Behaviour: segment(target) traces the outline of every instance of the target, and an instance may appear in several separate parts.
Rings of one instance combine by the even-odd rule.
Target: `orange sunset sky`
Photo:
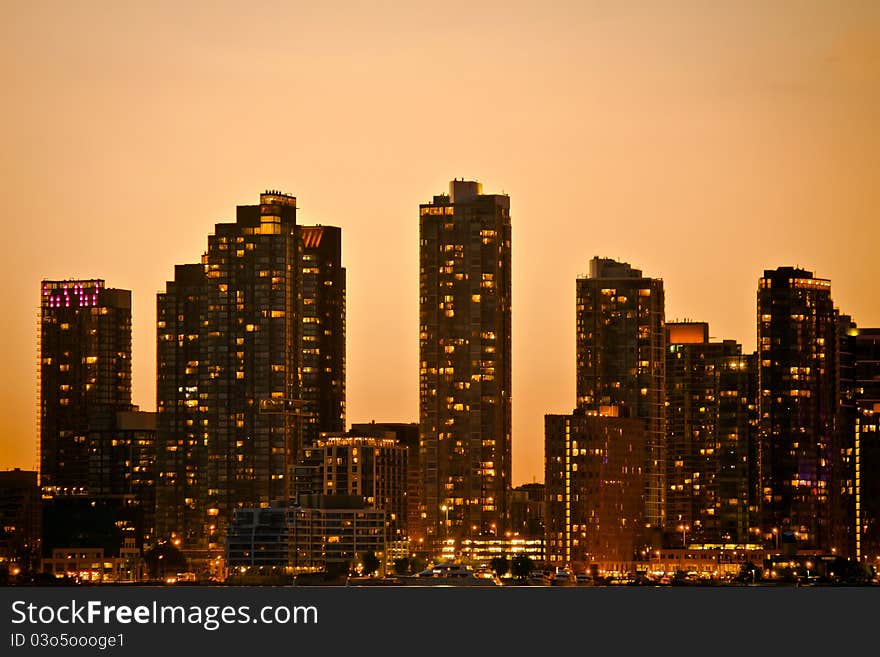
[[[233,220],[236,204],[253,204],[267,187],[297,195],[300,221],[343,227],[343,259],[348,271],[348,422],[418,420],[418,205],[443,191],[455,176],[480,180],[485,192],[510,194],[513,237],[513,483],[543,481],[543,414],[570,411],[575,401],[574,283],[593,255],[620,258],[665,281],[668,319],[708,320],[713,338],[733,338],[754,350],[756,285],[763,269],[797,264],[831,280],[833,301],[862,326],[880,326],[880,123],[880,3],[874,1],[600,2],[19,2],[2,1],[0,148],[3,235],[0,404],[0,468],[36,466],[37,322],[41,278],[97,277],[133,291],[134,402],[146,411],[155,409],[155,295],[173,274],[173,264],[198,261],[216,222]]]

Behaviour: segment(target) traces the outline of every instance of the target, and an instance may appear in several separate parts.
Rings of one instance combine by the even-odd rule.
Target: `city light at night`
[[[246,623],[254,635],[307,634],[333,611],[302,595],[398,595],[444,596],[438,589],[484,589],[475,609],[496,609],[523,594],[577,605],[655,589],[710,589],[744,607],[769,591],[880,588],[880,304],[877,293],[880,198],[880,5],[873,3],[512,2],[384,3],[27,3],[12,0],[3,44],[4,226],[13,240],[0,261],[5,315],[0,343],[0,587],[13,594],[9,649],[80,647],[105,651],[144,648],[124,625],[170,625],[216,637]],[[442,610],[367,602],[363,616],[385,613],[369,635],[395,635],[398,614],[423,614],[422,632],[448,638],[460,621],[507,639],[527,630],[519,615],[502,624],[452,603]],[[605,628],[585,606],[583,620],[528,628],[542,637],[559,630],[583,644]],[[649,602],[689,628],[711,605],[692,610]],[[745,642],[751,624],[775,625],[757,613],[733,633]],[[58,635],[56,623],[97,627]],[[539,601],[528,620],[556,613]],[[324,649],[343,651],[329,631]]]

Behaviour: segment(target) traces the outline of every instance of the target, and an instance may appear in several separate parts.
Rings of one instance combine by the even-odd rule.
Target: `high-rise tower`
[[[759,282],[757,297],[757,322],[759,381],[759,405],[761,436],[761,478],[764,530],[795,539],[801,547],[824,550],[832,548],[832,497],[834,453],[834,427],[837,408],[837,332],[838,314],[831,299],[830,280],[816,278],[810,271],[788,267],[765,271]]]
[[[511,229],[509,196],[483,194],[480,183],[462,180],[451,181],[448,195],[435,195],[431,203],[420,205],[420,470],[422,478],[422,509],[428,541],[482,534],[502,535],[506,525],[506,499],[511,477]]]
[[[296,198],[271,190],[260,195],[259,205],[238,206],[236,222],[216,224],[201,264],[175,267],[175,278],[157,298],[157,403],[158,409],[157,536],[179,538],[184,549],[222,549],[226,527],[236,506],[257,507],[289,498],[295,457],[300,444],[300,355],[301,243],[296,224]]]
[[[619,417],[641,418],[645,423],[644,504],[644,521],[648,529],[657,530],[663,527],[665,458],[665,340],[664,321],[665,305],[663,280],[644,277],[641,271],[623,262],[595,257],[591,260],[589,277],[576,279],[576,296],[577,408],[600,412],[606,407],[617,407]]]
[[[101,449],[104,443],[95,440],[95,432],[113,430],[117,412],[131,410],[131,291],[107,288],[101,279],[85,280],[43,280],[41,288],[40,359],[40,485],[48,496],[89,493],[90,460],[104,461]]]
[[[837,554],[874,564],[880,562],[880,328],[859,328],[851,317],[842,315],[838,327],[838,341],[839,403],[834,452],[834,483],[832,499],[834,514],[832,545]]]
[[[341,245],[341,230],[338,226],[301,226],[303,251],[302,258],[301,330],[302,352],[301,356],[303,413],[303,445],[312,445],[322,432],[342,432],[345,428],[345,343],[346,271],[342,266]]]
[[[754,355],[743,355],[741,345],[733,340],[710,342],[707,323],[687,322],[667,322],[668,340],[666,371],[667,433],[666,515],[668,532],[695,542],[710,543],[750,543],[750,531],[757,521],[756,512],[757,501],[753,489],[753,459],[757,430],[756,368]]]

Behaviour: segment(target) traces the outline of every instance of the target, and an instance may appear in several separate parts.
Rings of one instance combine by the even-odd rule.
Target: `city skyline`
[[[7,80],[21,102],[2,109],[10,175],[2,184],[15,247],[1,266],[9,305],[1,355],[6,365],[0,404],[8,423],[0,447],[0,468],[36,466],[35,364],[37,285],[42,278],[101,277],[133,293],[133,404],[155,410],[155,295],[177,264],[202,253],[204,235],[238,203],[267,187],[280,187],[301,199],[303,224],[330,224],[343,228],[343,260],[349,273],[347,422],[414,421],[418,416],[418,205],[456,176],[472,178],[515,199],[513,263],[513,485],[542,479],[543,414],[570,412],[575,388],[574,282],[594,255],[617,258],[665,280],[667,318],[710,322],[715,336],[738,340],[747,354],[755,349],[755,293],[763,270],[796,265],[832,282],[835,305],[860,326],[880,326],[880,312],[871,288],[880,266],[870,255],[880,231],[871,214],[880,199],[869,172],[877,169],[878,135],[871,128],[871,108],[877,99],[878,8],[853,4],[840,7],[805,6],[795,17],[779,8],[700,9],[685,18],[645,9],[638,11],[570,7],[570,12],[511,6],[492,36],[479,29],[501,9],[476,8],[465,22],[451,8],[439,18],[413,9],[398,11],[385,29],[353,7],[341,25],[321,10],[305,22],[298,46],[269,44],[218,7],[201,34],[185,27],[191,7],[159,34],[169,50],[152,58],[149,36],[167,15],[163,8],[143,9],[144,28],[129,27],[134,9],[119,8],[98,22],[89,10],[57,7],[57,21],[39,19],[52,45],[39,54],[22,45],[37,33],[36,11],[13,9]],[[285,110],[249,109],[229,95],[237,88],[256,94],[279,78],[297,88],[270,87],[281,101],[309,98]],[[444,129],[443,112],[451,112],[455,127],[441,151],[425,157],[430,134]],[[476,98],[465,114],[437,90],[455,84]],[[371,273],[374,248],[396,254],[379,282]],[[331,54],[342,38],[365,52],[360,64]],[[508,44],[527,38],[547,43],[534,61]],[[85,23],[94,25],[91,45],[70,40]],[[292,154],[264,156],[267,137],[275,139]],[[294,26],[298,16],[279,11],[276,30]],[[373,31],[368,40],[347,28],[359,19]],[[332,38],[323,47],[310,35],[332,26]],[[511,103],[499,110],[493,95],[509,90]],[[394,108],[415,106],[410,94],[423,101],[413,116]],[[383,29],[394,30],[384,46],[373,44]],[[441,68],[420,54],[423,46],[433,59],[451,58]],[[327,85],[321,76],[343,80],[340,89]]]
[[[530,464],[526,466],[531,474],[531,478],[523,477],[519,479],[514,475],[512,485],[516,486],[537,481],[543,481],[543,476],[538,466],[540,465],[536,460],[535,464]],[[411,419],[405,416],[388,418],[374,414],[369,414],[361,419],[347,420],[346,431],[353,424],[360,422],[383,421],[398,421],[405,422]],[[36,462],[32,465],[22,462],[8,462],[0,461],[0,469],[6,469],[19,468],[24,470],[33,469],[39,469],[39,463]],[[703,317],[688,317],[681,319],[677,317],[671,320],[667,314],[664,321],[672,323],[682,321],[709,322]],[[141,410],[148,411],[155,411],[155,401],[153,406],[138,404],[137,398],[132,395],[132,404],[136,407],[140,406]],[[72,275],[70,277],[57,279],[60,281],[68,281],[73,282],[78,281],[80,277]],[[857,316],[852,317],[858,325],[865,326],[870,324]],[[846,308],[841,308],[835,300],[834,308],[838,309],[841,314],[848,314],[852,315],[854,313],[848,313]],[[556,402],[552,402],[548,408],[553,408],[554,405],[560,408],[565,406],[564,400]],[[514,447],[514,457],[513,461],[516,465],[516,440],[514,435],[513,445]],[[39,432],[35,432],[35,448],[39,442]],[[719,339],[726,336],[716,336],[713,331],[712,339]],[[133,317],[132,322],[133,328],[138,324],[137,320]],[[582,277],[587,274],[578,273],[578,280],[582,280]],[[153,397],[155,400],[155,380],[153,383]],[[4,457],[6,453],[5,451],[0,451],[0,458]],[[573,381],[571,387],[574,391],[577,382]],[[663,282],[663,274],[655,276]],[[133,355],[132,361],[141,360],[137,358],[137,355]],[[589,262],[584,268],[585,272],[589,270]],[[575,353],[576,349],[573,344],[571,351]],[[748,344],[748,340],[743,340],[742,344]],[[345,358],[350,358],[348,350]],[[541,446],[541,456],[543,456],[543,446]],[[782,268],[790,266],[779,264]],[[38,452],[34,448],[35,458]],[[415,418],[418,419],[418,413],[416,412]],[[155,376],[155,367],[153,371],[153,376]],[[754,323],[754,317],[750,320]],[[577,333],[573,329],[572,334]],[[572,343],[577,342],[573,338]],[[155,357],[155,345],[153,354]],[[3,445],[8,449],[9,445]],[[830,277],[822,277],[825,278],[830,280]],[[593,258],[601,256],[594,255]],[[530,471],[534,469],[534,474]],[[350,403],[347,399],[346,404]],[[518,466],[522,467],[521,462]],[[754,353],[754,349],[750,353]]]

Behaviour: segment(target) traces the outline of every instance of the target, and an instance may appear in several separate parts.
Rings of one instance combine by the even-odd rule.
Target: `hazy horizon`
[[[216,222],[234,221],[236,205],[254,205],[264,189],[279,189],[298,197],[298,223],[341,226],[347,281],[347,422],[418,421],[418,208],[458,177],[481,181],[484,193],[508,193],[511,201],[513,277],[513,484],[543,481],[543,415],[570,412],[575,402],[575,281],[595,255],[623,260],[665,283],[667,319],[707,321],[713,339],[737,339],[748,353],[755,349],[756,288],[763,270],[797,265],[830,280],[833,302],[862,327],[880,326],[877,292],[880,191],[880,4],[871,2],[679,3],[558,2],[440,3],[398,6],[393,2],[270,3],[8,3],[0,65],[6,101],[1,109],[4,219],[13,246],[0,262],[6,311],[2,336],[0,469],[37,466],[37,332],[40,281],[45,278],[103,278],[109,286],[133,290],[133,403],[155,410],[155,296],[173,276],[174,264],[198,262]]]

